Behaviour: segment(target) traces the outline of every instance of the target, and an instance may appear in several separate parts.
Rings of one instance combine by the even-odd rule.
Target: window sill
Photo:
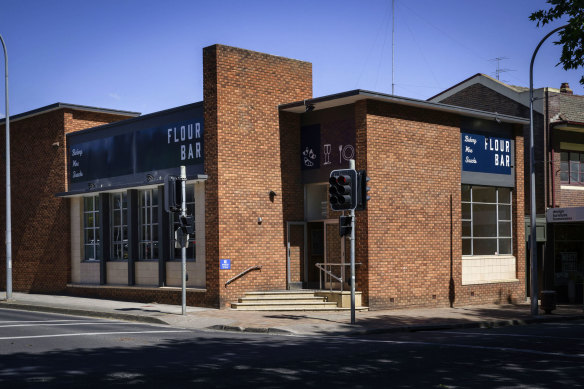
[[[577,190],[584,191],[584,185],[578,184],[572,184],[562,183],[560,187],[561,190]]]

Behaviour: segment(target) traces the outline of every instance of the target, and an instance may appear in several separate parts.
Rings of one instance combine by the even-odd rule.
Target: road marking
[[[22,320],[4,321],[0,321],[0,325],[3,324],[26,323],[47,323],[68,322],[78,322],[83,321],[88,319],[76,319],[74,320]]]
[[[107,324],[122,325],[130,325],[130,324],[134,325],[137,323],[123,322],[119,322],[113,321],[111,322],[85,322],[63,323],[40,323],[20,324],[0,325],[0,328],[17,327],[27,327],[50,326],[65,326],[86,325],[103,325]]]
[[[371,339],[354,339],[356,338],[349,339],[345,337],[328,337],[326,338],[343,340],[346,342],[351,341],[361,343],[384,343],[404,345],[440,346],[444,347],[465,348],[474,349],[495,351],[512,352],[530,354],[561,357],[574,358],[584,358],[584,354],[569,354],[553,352],[547,352],[535,350],[523,349],[503,347],[472,345],[468,345],[452,343],[438,343],[430,342],[408,341],[373,340]]]
[[[142,334],[170,333],[180,333],[191,332],[187,330],[161,330],[159,331],[139,331],[117,332],[107,332],[85,333],[59,334],[47,335],[20,336],[14,337],[0,337],[0,340],[9,340],[32,339],[41,338],[64,337],[87,336],[117,335]]]
[[[515,337],[538,338],[554,339],[567,340],[573,340],[580,341],[583,339],[581,338],[559,337],[555,336],[537,335],[514,334],[500,333],[483,333],[467,332],[445,331],[432,331],[435,333],[449,334],[462,335],[467,335],[490,336],[500,336]]]

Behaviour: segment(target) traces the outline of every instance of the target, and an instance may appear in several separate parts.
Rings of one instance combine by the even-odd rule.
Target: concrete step
[[[314,296],[315,291],[309,290],[303,290],[299,291],[295,290],[287,290],[283,291],[272,291],[250,292],[246,292],[245,295],[247,297],[262,298],[266,298],[270,299],[279,298],[285,299],[290,298],[304,298],[307,296]]]
[[[280,304],[289,302],[292,303],[302,303],[323,302],[327,301],[325,297],[314,296],[310,296],[289,298],[275,297],[277,298],[259,297],[261,298],[254,297],[250,297],[246,296],[238,299],[238,303],[260,303],[264,302],[269,303],[276,303]]]
[[[292,302],[282,302],[278,301],[276,302],[246,303],[231,303],[231,308],[239,310],[256,310],[254,311],[263,310],[333,310],[337,309],[337,304],[333,302],[332,303],[320,301],[321,302],[300,302],[296,303]]]

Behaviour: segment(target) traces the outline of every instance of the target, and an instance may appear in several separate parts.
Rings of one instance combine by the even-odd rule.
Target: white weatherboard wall
[[[516,277],[516,259],[514,256],[502,255],[496,255],[494,256],[471,256],[462,258],[462,285],[507,282],[515,282],[519,280]]]

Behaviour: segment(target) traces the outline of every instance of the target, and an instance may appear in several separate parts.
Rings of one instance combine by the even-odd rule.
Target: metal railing
[[[257,266],[253,266],[243,271],[230,279],[225,283],[225,287],[226,287],[231,283],[241,277],[250,272],[254,270],[261,270],[262,266],[256,265]]]
[[[320,270],[319,275],[319,288],[323,291],[323,278],[326,288],[327,278],[328,275],[329,290],[332,291],[333,279],[337,280],[340,284],[340,290],[342,293],[344,286],[345,274],[346,272],[345,267],[350,266],[350,263],[316,263],[315,266]],[[337,275],[332,272],[332,267],[340,267],[340,275]],[[355,263],[355,265],[361,265],[361,263]]]

